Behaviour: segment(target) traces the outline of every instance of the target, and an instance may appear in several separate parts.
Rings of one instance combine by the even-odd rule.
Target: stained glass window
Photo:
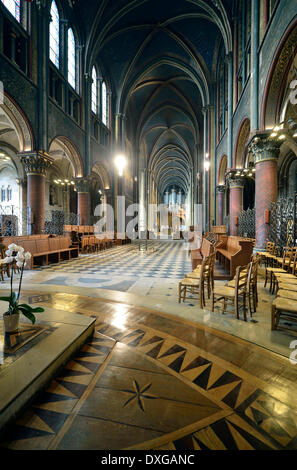
[[[52,3],[50,12],[51,16],[50,29],[50,60],[54,63],[57,68],[59,68],[60,56],[60,21],[58,9],[55,1],[53,0]]]
[[[21,0],[1,0],[2,2],[19,23],[21,20]]]
[[[107,93],[106,84],[103,80],[102,85],[102,121],[107,127]]]
[[[72,28],[69,28],[68,33],[68,81],[73,88],[76,89],[76,46],[74,34]]]
[[[98,98],[97,76],[95,65],[92,70],[92,111],[96,114],[97,114]]]

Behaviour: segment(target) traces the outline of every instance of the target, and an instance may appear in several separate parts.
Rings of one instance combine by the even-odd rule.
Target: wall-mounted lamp
[[[208,172],[210,168],[210,163],[209,156],[208,152],[205,156],[204,167],[206,172]]]

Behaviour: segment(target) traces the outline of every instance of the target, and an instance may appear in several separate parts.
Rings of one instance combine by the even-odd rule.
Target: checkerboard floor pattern
[[[136,243],[129,245],[122,246],[107,250],[97,254],[83,255],[76,259],[71,261],[67,261],[55,266],[43,267],[48,272],[82,274],[94,274],[105,277],[122,276],[158,278],[180,279],[191,270],[191,263],[183,241],[148,241],[148,252],[140,252]]]

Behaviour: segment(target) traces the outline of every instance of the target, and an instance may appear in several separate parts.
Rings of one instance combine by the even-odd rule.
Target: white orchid
[[[16,260],[17,262],[21,262],[21,263],[25,261],[25,256],[22,254],[18,253],[17,257],[16,255]]]
[[[30,260],[32,256],[30,252],[25,252],[24,248],[13,243],[9,245],[8,249],[5,253],[7,257],[2,261],[8,264],[15,262],[16,262],[16,267],[21,268]]]
[[[14,244],[10,244],[8,247],[9,250],[13,252],[18,251],[18,247],[19,248],[16,244],[12,243]]]

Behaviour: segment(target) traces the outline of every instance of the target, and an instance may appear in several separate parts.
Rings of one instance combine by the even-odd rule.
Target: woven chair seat
[[[290,291],[282,289],[283,290],[279,290],[277,294],[277,298],[285,298],[293,300],[297,300],[297,291]]]
[[[235,289],[231,287],[227,286],[224,286],[220,287],[215,287],[214,292],[215,295],[218,296],[226,296],[230,298],[234,298],[235,296]]]
[[[198,283],[196,279],[194,279],[186,278],[181,281],[180,280],[180,285],[184,286],[193,287],[199,287],[199,281]]]
[[[187,278],[199,280],[200,278],[200,273],[192,272],[193,273],[186,274],[186,278],[189,279]]]
[[[275,306],[277,310],[287,311],[289,312],[296,313],[297,316],[297,309],[296,300],[282,298],[278,297],[273,302],[273,306]]]

